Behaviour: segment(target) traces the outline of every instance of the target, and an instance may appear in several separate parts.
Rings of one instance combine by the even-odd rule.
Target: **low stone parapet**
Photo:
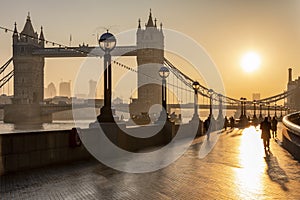
[[[192,139],[196,136],[203,135],[198,131],[202,130],[197,123],[191,122],[188,124],[174,125],[174,123],[168,122],[165,124],[156,124],[149,126],[145,126],[127,127],[123,124],[109,123],[97,124],[93,127],[88,129],[79,129],[51,131],[15,133],[0,134],[0,175],[11,172],[35,168],[55,164],[69,163],[73,161],[93,158],[92,155],[101,154],[111,156],[115,159],[118,155],[111,152],[115,147],[111,148],[110,143],[126,151],[135,152],[147,148],[157,146],[162,146],[168,144],[173,138],[180,139],[188,137]],[[100,131],[100,125],[102,131]],[[90,145],[85,147],[84,145]]]
[[[65,163],[73,161],[85,159],[92,158],[84,146],[79,143],[72,144],[72,140],[74,136],[74,130],[62,130],[58,131],[29,132],[23,133],[16,133],[0,134],[0,174],[28,169],[55,164]]]
[[[296,123],[299,122],[300,122],[300,112],[296,113],[295,113],[285,116],[283,119],[283,121],[284,127],[282,131],[283,143],[283,147],[289,151],[296,159],[300,161],[300,124]]]

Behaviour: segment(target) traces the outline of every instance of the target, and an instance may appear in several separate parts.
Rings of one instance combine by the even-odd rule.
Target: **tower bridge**
[[[22,122],[27,119],[36,122],[49,119],[49,115],[44,115],[40,104],[44,99],[44,70],[45,58],[68,57],[85,57],[89,56],[96,57],[102,57],[105,53],[98,47],[91,47],[84,45],[77,47],[61,47],[45,48],[45,44],[49,42],[45,39],[42,27],[39,34],[34,30],[30,17],[28,14],[23,30],[19,34],[16,23],[13,33],[13,48],[14,80],[14,96],[12,104],[5,106],[5,114],[4,121],[14,123]],[[137,57],[137,63],[144,66],[139,68],[140,72],[146,71],[152,73],[153,77],[158,77],[157,73],[158,69],[163,63],[164,54],[163,49],[164,43],[162,29],[162,25],[159,29],[153,21],[151,11],[145,29],[142,29],[139,21],[137,33],[137,40],[136,45],[130,46],[117,46],[111,53],[112,56],[133,56]],[[160,103],[161,89],[158,85],[145,85],[142,78],[138,77],[139,85],[144,85],[138,88],[139,102],[135,101],[135,105],[142,105],[144,100],[153,98],[153,103]],[[149,109],[144,106],[138,106],[141,108]],[[151,66],[146,65],[151,62]],[[138,108],[135,106],[134,111]]]
[[[49,58],[70,57],[104,57],[104,52],[99,47],[84,45],[79,45],[79,47],[69,47],[61,45],[57,47],[45,47],[46,44],[58,45],[57,44],[46,40],[42,27],[39,35],[34,29],[31,22],[30,16],[28,15],[23,29],[19,34],[16,23],[13,32],[13,57],[2,67],[0,72],[4,71],[8,64],[12,61],[15,69],[4,78],[0,80],[1,88],[10,78],[14,77],[14,91],[13,104],[4,106],[4,122],[19,123],[28,120],[35,122],[51,121],[51,113],[72,108],[69,105],[61,106],[51,106],[43,104],[44,98],[44,73],[45,59]],[[113,56],[127,56],[136,57],[138,70],[132,70],[137,72],[137,84],[138,88],[137,95],[137,99],[132,99],[129,109],[131,115],[137,115],[141,113],[147,113],[152,105],[162,103],[162,84],[158,72],[163,64],[169,68],[174,77],[180,81],[186,87],[185,92],[194,93],[192,85],[194,81],[183,72],[179,70],[168,60],[164,57],[164,35],[162,25],[157,26],[157,19],[153,20],[151,10],[148,20],[143,29],[139,19],[136,35],[136,44],[129,46],[118,46],[109,53]],[[299,81],[291,81],[291,70],[290,69],[288,91],[257,101],[246,101],[243,99],[236,99],[219,94],[212,90],[201,85],[199,87],[199,92],[203,97],[207,98],[216,103],[216,105],[199,105],[201,109],[220,109],[219,114],[222,113],[221,109],[237,109],[244,105],[246,109],[256,110],[256,105],[265,105],[259,109],[277,110],[276,102],[288,98],[287,105],[292,109],[296,109],[295,97],[299,96],[300,92]],[[168,104],[169,112],[171,108],[189,107],[188,103],[181,105],[169,103]],[[270,102],[276,105],[270,106]],[[148,77],[152,78],[149,81]]]

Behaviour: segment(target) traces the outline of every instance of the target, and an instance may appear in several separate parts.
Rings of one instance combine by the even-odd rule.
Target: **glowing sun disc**
[[[243,56],[241,61],[241,65],[245,72],[252,72],[259,68],[261,64],[261,60],[259,55],[257,53],[253,52],[249,52],[247,53]]]

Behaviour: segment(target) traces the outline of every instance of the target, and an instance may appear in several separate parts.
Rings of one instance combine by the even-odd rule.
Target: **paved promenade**
[[[212,134],[210,138],[219,133],[219,139],[211,152],[204,158],[199,158],[199,151],[206,138],[198,138],[185,154],[174,163],[167,167],[155,172],[143,174],[130,174],[113,170],[94,161],[76,163],[68,166],[51,167],[8,175],[0,177],[0,199],[99,199],[134,199],[138,200],[147,199],[254,199],[300,199],[300,163],[294,160],[280,145],[280,140],[271,139],[271,151],[269,155],[265,154],[260,137],[260,132],[253,127],[242,130],[235,129],[230,131]]]

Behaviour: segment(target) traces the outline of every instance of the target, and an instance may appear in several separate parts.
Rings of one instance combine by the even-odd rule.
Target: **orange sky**
[[[175,30],[190,37],[204,47],[217,66],[223,80],[227,95],[237,98],[244,96],[251,99],[253,93],[261,93],[262,98],[282,92],[286,88],[287,78],[287,68],[292,67],[294,71],[294,78],[300,76],[300,59],[299,55],[300,45],[300,1],[296,0],[249,0],[245,1],[235,0],[192,0],[188,1],[168,0],[141,1],[137,0],[124,1],[118,0],[106,1],[92,0],[86,1],[72,0],[60,1],[56,0],[43,2],[36,0],[25,1],[8,0],[1,1],[0,12],[0,25],[12,28],[16,20],[20,32],[23,27],[29,10],[34,27],[39,33],[39,27],[43,25],[46,39],[69,45],[69,38],[72,33],[72,45],[76,46],[83,42],[97,46],[95,34],[104,32],[104,27],[111,27],[111,32],[119,34],[127,30],[136,28],[138,18],[142,19],[142,25],[146,22],[150,8],[152,8],[153,15],[158,18],[158,23],[162,22],[164,27]],[[45,85],[54,82],[57,87],[60,80],[73,81],[83,59],[47,59],[45,71]],[[259,69],[253,73],[245,73],[240,65],[241,56],[249,51],[256,51],[261,57],[262,63]],[[0,31],[0,63],[4,64],[11,56],[11,35]],[[135,34],[128,40],[132,45],[135,41]],[[120,96],[126,97],[130,90],[124,91]]]

